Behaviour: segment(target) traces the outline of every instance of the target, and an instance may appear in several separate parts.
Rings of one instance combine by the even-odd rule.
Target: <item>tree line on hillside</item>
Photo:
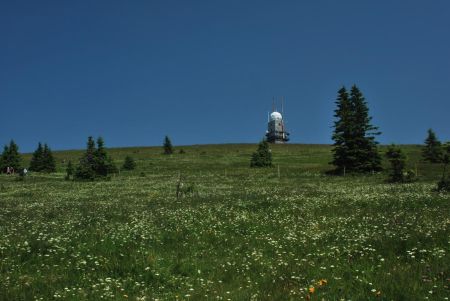
[[[382,170],[382,160],[375,137],[381,134],[377,127],[371,124],[372,118],[369,114],[368,105],[362,93],[357,86],[353,85],[349,91],[344,87],[339,89],[335,103],[333,133],[332,134],[333,144],[331,164],[335,167],[332,173],[338,175],[345,175],[349,173],[374,173]],[[102,137],[97,138],[96,143],[92,137],[88,137],[87,146],[76,167],[70,160],[66,168],[66,179],[83,180],[92,180],[105,178],[119,171],[112,158],[108,155]],[[432,163],[443,163],[443,173],[438,185],[439,190],[450,190],[450,181],[446,175],[450,157],[450,143],[442,144],[432,129],[429,129],[422,151],[423,160]],[[414,170],[405,171],[407,164],[407,159],[401,148],[395,145],[391,145],[384,154],[390,165],[389,172],[389,182],[414,182],[416,175]],[[56,164],[50,146],[39,142],[37,147],[32,156],[29,166],[29,171],[50,173],[56,171]],[[9,144],[5,146],[0,158],[0,167],[2,172],[22,169],[21,160],[18,145],[12,139]],[[257,149],[252,155],[250,161],[250,167],[272,167],[272,153],[267,141],[263,139],[259,144]],[[163,143],[163,155],[170,155],[174,154],[174,148],[170,139],[166,134]],[[122,170],[134,170],[137,164],[132,157],[127,154],[122,166]],[[180,148],[179,153],[184,154],[184,150]]]
[[[382,160],[375,137],[381,134],[377,127],[371,124],[372,118],[369,114],[368,105],[362,93],[357,86],[353,85],[349,91],[343,86],[339,91],[335,102],[336,106],[334,113],[335,121],[334,121],[332,138],[334,142],[332,151],[333,159],[330,163],[335,167],[332,173],[338,175],[345,175],[349,173],[374,173],[382,170]],[[450,160],[450,144],[442,145],[430,128],[422,152],[423,160],[432,163],[444,163],[442,178],[438,183],[438,190],[450,190],[450,181],[445,173]],[[390,164],[388,181],[392,183],[402,183],[415,181],[417,175],[414,170],[405,170],[407,165],[407,158],[400,147],[393,144],[387,149],[385,156]],[[257,150],[252,155],[250,162],[250,167],[273,167],[271,151],[267,142],[263,139],[258,146]]]

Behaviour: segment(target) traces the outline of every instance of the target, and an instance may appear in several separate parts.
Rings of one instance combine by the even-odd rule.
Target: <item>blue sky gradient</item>
[[[450,1],[292,1],[2,1],[0,5],[0,143],[5,144],[13,137],[23,151],[33,151],[39,141],[46,142],[54,149],[84,148],[87,136],[104,136],[107,147],[161,145],[165,134],[169,135],[175,145],[222,143],[252,143],[261,140],[266,130],[267,112],[271,109],[273,96],[285,96],[285,115],[293,143],[331,143],[334,103],[337,91],[342,85],[349,87],[354,84],[360,87],[368,102],[374,125],[379,126],[383,134],[377,139],[382,143],[423,143],[428,128],[433,128],[442,141],[450,140]]]

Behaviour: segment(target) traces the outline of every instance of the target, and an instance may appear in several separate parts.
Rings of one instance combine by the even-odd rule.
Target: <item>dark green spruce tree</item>
[[[97,140],[97,148],[93,138],[89,137],[88,139],[86,152],[81,156],[80,162],[75,171],[74,175],[74,179],[81,180],[93,180],[97,178],[105,177],[109,174],[117,172],[117,168],[114,163],[111,157],[107,153],[104,145],[104,141],[100,136]]]
[[[336,102],[336,108],[334,116],[336,119],[334,123],[334,131],[332,137],[334,141],[333,155],[333,161],[331,162],[336,168],[336,173],[345,173],[347,169],[350,171],[355,169],[356,163],[356,158],[352,155],[351,151],[354,147],[351,145],[352,121],[352,107],[350,102],[348,93],[345,87],[342,87],[338,92],[338,96]]]
[[[96,174],[102,176],[107,176],[108,172],[108,156],[104,145],[104,141],[102,137],[97,138],[97,148],[94,152],[94,162],[95,160],[94,169]]]
[[[447,142],[447,143],[443,145],[443,149],[442,158],[441,162],[443,163],[443,171],[442,176],[440,180],[437,184],[437,190],[443,192],[450,192],[450,179],[447,174],[448,173],[447,168],[450,162],[450,142]]]
[[[53,154],[50,148],[47,144],[44,144],[44,146],[42,154],[42,167],[41,171],[50,173],[51,172],[55,172],[56,170],[56,165],[55,160],[53,156]]]
[[[164,154],[169,155],[173,153],[173,147],[170,139],[166,134],[163,145],[164,153]]]
[[[79,163],[75,170],[74,179],[81,180],[94,180],[96,177],[96,172],[95,168],[96,166],[95,151],[96,153],[95,142],[92,136],[88,137],[87,147],[85,152],[80,159]]]
[[[357,164],[355,170],[359,172],[363,172],[378,171],[382,170],[381,161],[381,157],[378,152],[377,146],[378,144],[375,140],[375,136],[382,134],[378,131],[378,127],[373,126],[371,123],[372,118],[369,114],[369,109],[364,97],[355,84],[351,89],[350,95],[350,99],[353,109],[353,125],[352,136],[354,149],[353,151]]]
[[[74,171],[74,170],[73,166],[72,161],[69,160],[68,164],[66,168],[66,175],[65,179],[68,180],[70,180],[72,178]]]
[[[272,165],[272,155],[268,142],[264,139],[259,143],[257,151],[252,154],[250,165],[252,167],[271,167]]]
[[[39,141],[37,149],[34,152],[31,159],[29,167],[29,170],[32,171],[38,172],[42,170],[43,162],[42,163],[43,156],[43,152],[44,150],[41,143]]]
[[[432,129],[428,129],[428,135],[425,141],[425,146],[423,147],[422,154],[424,160],[433,163],[438,163],[442,161],[442,157],[443,153],[442,152],[441,143],[438,139],[435,133]]]
[[[388,181],[393,183],[404,182],[405,180],[405,174],[404,170],[406,166],[406,157],[405,155],[400,148],[394,145],[391,145],[385,154],[391,166],[390,171],[389,177]]]
[[[11,139],[9,146],[7,145],[4,146],[4,149],[0,158],[1,168],[2,171],[5,172],[8,166],[14,168],[14,170],[18,171],[20,169],[21,165],[21,157],[19,153],[19,149],[16,143],[12,140]]]
[[[344,86],[339,90],[336,102],[337,107],[335,113],[334,131],[332,137],[334,141],[333,156],[332,164],[336,167],[334,172],[341,174],[348,172],[360,172],[381,171],[381,158],[378,152],[375,136],[380,134],[377,127],[372,125],[367,104],[360,90],[354,84],[349,95]]]
[[[136,164],[134,160],[131,156],[126,156],[122,167],[125,170],[134,170],[136,166]]]

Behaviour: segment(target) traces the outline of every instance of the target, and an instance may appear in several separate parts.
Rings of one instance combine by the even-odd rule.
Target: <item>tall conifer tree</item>
[[[41,170],[45,172],[54,172],[56,171],[56,167],[55,160],[53,156],[52,152],[50,148],[47,144],[44,144],[44,146],[42,154],[42,165]]]
[[[422,155],[425,161],[428,161],[432,163],[438,163],[442,161],[442,157],[443,153],[442,152],[441,143],[438,139],[435,133],[432,129],[428,129],[428,135],[425,141],[425,145],[422,151]]]
[[[351,89],[350,96],[350,101],[353,108],[353,114],[354,118],[353,123],[353,129],[352,138],[354,146],[353,151],[357,164],[355,170],[360,172],[379,171],[381,170],[381,157],[378,152],[377,147],[377,143],[375,140],[375,136],[380,134],[377,127],[373,126],[371,123],[372,117],[369,116],[369,110],[364,97],[355,84]]]
[[[21,161],[21,157],[19,153],[19,149],[16,143],[12,140],[11,139],[9,146],[5,145],[4,148],[3,153],[2,153],[0,162],[1,164],[1,169],[2,171],[6,171],[7,167],[11,167],[15,169],[14,170],[18,171],[20,169]]]
[[[43,148],[41,142],[39,142],[38,145],[37,149],[34,152],[32,156],[32,158],[30,162],[29,169],[30,171],[34,171],[38,172],[42,170],[42,166]]]
[[[381,170],[381,159],[377,149],[377,143],[375,140],[375,136],[380,134],[377,127],[371,124],[371,117],[369,116],[367,104],[360,90],[354,85],[351,89],[349,96],[344,86],[339,90],[336,104],[334,130],[332,137],[335,142],[333,150],[333,160],[331,163],[336,166],[336,173],[377,171]]]
[[[173,153],[173,147],[170,139],[166,134],[163,145],[164,150],[164,154],[168,155]]]

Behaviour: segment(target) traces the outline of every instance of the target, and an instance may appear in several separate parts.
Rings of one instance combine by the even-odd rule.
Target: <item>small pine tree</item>
[[[4,173],[6,171],[7,167],[11,167],[18,171],[20,169],[21,161],[21,157],[19,153],[19,149],[16,143],[12,140],[11,139],[9,146],[5,145],[4,148],[0,161],[1,165],[1,169]]]
[[[105,166],[106,165],[107,174],[114,174],[118,173],[118,169],[113,159],[109,156],[107,156],[106,162]]]
[[[164,153],[164,154],[169,155],[173,153],[173,147],[171,141],[167,135],[166,134],[163,145]]]
[[[122,167],[125,170],[134,170],[136,166],[136,164],[134,160],[131,156],[126,156]]]
[[[74,179],[83,180],[94,180],[96,176],[95,165],[96,165],[95,154],[96,149],[95,148],[95,143],[91,135],[88,139],[86,152],[82,156],[80,159],[79,164],[76,168],[74,175]]]
[[[252,167],[271,167],[272,165],[272,154],[268,143],[264,138],[259,144],[256,152],[252,154],[250,165]]]
[[[404,175],[404,171],[406,164],[406,157],[400,148],[395,146],[396,145],[391,145],[386,153],[386,156],[389,161],[391,165],[391,170],[388,181],[396,183],[397,182],[404,182],[405,180]]]
[[[74,171],[73,165],[71,161],[69,161],[67,166],[66,169],[66,180],[70,180],[73,175]]]
[[[445,143],[443,148],[444,148],[442,156],[443,170],[442,176],[440,180],[437,184],[437,190],[441,192],[450,192],[450,179],[448,178],[447,171],[447,167],[450,162],[450,142]]]
[[[42,154],[42,162],[41,171],[48,172],[55,172],[56,170],[56,166],[54,158],[51,150],[46,143],[44,146]]]
[[[80,162],[75,171],[74,179],[85,180],[93,180],[98,177],[106,177],[108,174],[115,173],[118,171],[113,159],[109,157],[104,146],[104,141],[100,136],[97,140],[97,146],[96,148],[94,140],[91,136],[88,139],[86,152],[83,155],[80,160]]]
[[[97,148],[94,152],[95,162],[94,167],[96,174],[101,176],[105,176],[108,174],[108,170],[110,162],[108,161],[108,157],[104,145],[104,141],[102,137],[97,138]]]
[[[42,170],[42,166],[43,164],[42,160],[43,154],[43,148],[41,143],[39,141],[37,149],[33,153],[31,161],[30,160],[29,170],[32,171],[38,172]]]
[[[428,135],[425,141],[425,145],[422,151],[422,155],[425,161],[427,161],[433,163],[438,163],[442,161],[442,154],[441,143],[432,129],[428,129]]]

